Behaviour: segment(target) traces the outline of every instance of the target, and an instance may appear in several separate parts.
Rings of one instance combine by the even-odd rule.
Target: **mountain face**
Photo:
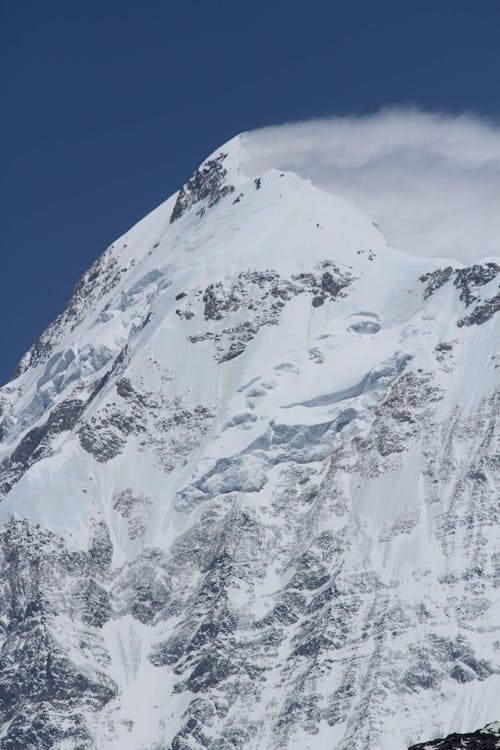
[[[471,266],[413,256],[390,248],[378,227],[354,207],[291,172],[269,169],[254,175],[248,165],[248,135],[235,138],[202,165],[180,190],[111,246],[79,280],[67,307],[24,355],[14,379],[0,391],[0,498],[0,749],[5,750],[293,750],[403,750],[412,745],[431,748],[494,747],[472,742],[495,736],[478,729],[500,717],[500,559],[498,509],[500,490],[500,260],[488,259]]]

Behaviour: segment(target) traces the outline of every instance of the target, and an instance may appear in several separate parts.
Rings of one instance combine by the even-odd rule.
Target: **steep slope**
[[[499,262],[493,258],[469,267],[412,256],[389,248],[380,230],[354,207],[292,173],[271,169],[251,177],[244,142],[238,137],[208,159],[182,189],[112,245],[79,282],[66,309],[24,356],[15,379],[1,390],[0,480],[2,616],[0,668],[1,749],[196,750],[323,748],[343,750],[403,749],[434,736],[471,731],[499,718],[500,641],[498,496],[500,488],[499,401]]]

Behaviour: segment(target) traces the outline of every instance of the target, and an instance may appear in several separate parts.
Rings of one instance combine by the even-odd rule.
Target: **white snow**
[[[352,587],[355,574],[379,576],[388,607],[430,607],[436,632],[454,638],[461,629],[440,579],[451,571],[460,572],[468,563],[440,537],[444,511],[466,515],[467,507],[455,508],[452,482],[431,498],[428,473],[433,449],[437,460],[453,459],[457,475],[483,448],[479,408],[500,382],[499,316],[479,326],[455,326],[464,309],[450,283],[424,302],[421,275],[442,265],[432,254],[470,259],[497,253],[500,219],[491,215],[491,181],[498,176],[498,132],[479,123],[394,113],[358,123],[338,121],[271,129],[234,138],[223,149],[233,192],[199,218],[195,208],[170,225],[174,195],[118,240],[111,249],[121,279],[73,329],[66,327],[49,361],[29,369],[3,393],[10,409],[2,456],[35,426],[43,424],[50,408],[68,398],[85,398],[127,344],[126,369],[115,371],[82,415],[88,421],[124,402],[116,394],[116,382],[125,375],[144,394],[164,399],[162,417],[203,406],[211,416],[184,434],[182,426],[154,428],[173,458],[167,471],[154,444],[145,442],[140,431],[130,437],[124,450],[106,463],[97,462],[78,442],[77,428],[59,436],[54,454],[32,465],[0,505],[2,523],[14,512],[50,528],[80,547],[87,545],[91,518],[104,518],[111,530],[116,568],[135,559],[144,548],[156,547],[168,554],[179,535],[195,527],[206,503],[215,495],[255,514],[266,530],[268,549],[254,551],[266,568],[243,588],[230,590],[235,612],[257,618],[269,613],[294,573],[279,567],[283,548],[306,549],[315,524],[348,539],[338,586]],[[349,454],[337,474],[345,510],[332,511],[333,501],[288,513],[275,509],[284,481],[280,466],[289,462],[290,446],[271,442],[275,426],[310,428],[350,416],[342,430],[327,432],[325,454],[310,455],[311,487],[327,481],[330,461],[355,439],[366,439],[389,388],[403,368],[430,373],[443,398],[431,404],[434,433],[408,437],[404,453],[385,457],[367,449],[367,465],[349,465]],[[449,678],[437,689],[390,694],[395,674],[407,670],[405,649],[419,644],[422,633],[412,624],[397,643],[388,635],[381,658],[387,669],[381,690],[376,666],[372,674],[377,730],[369,750],[403,750],[408,744],[452,731],[472,730],[498,718],[499,654],[492,647],[499,636],[498,601],[491,600],[484,627],[467,631],[474,648],[497,670],[487,678],[462,684]],[[107,622],[101,633],[110,658],[109,674],[119,683],[120,697],[92,720],[100,750],[153,748],[156,741],[170,742],[193,695],[173,691],[178,678],[170,667],[154,667],[147,657],[155,643],[176,631],[176,620],[147,626],[127,614]],[[317,273],[325,260],[353,278],[344,296],[312,308],[310,293],[298,294],[284,305],[278,325],[263,325],[240,356],[218,365],[213,338],[194,343],[188,337],[219,334],[248,320],[248,309],[234,309],[225,320],[203,320],[202,294],[208,285],[250,270],[274,270],[287,280],[301,273]],[[261,732],[247,750],[272,750],[271,721],[284,694],[280,667],[291,653],[295,630],[291,628],[263,685],[261,702],[251,707]],[[359,638],[360,620],[346,645],[332,652],[336,667],[322,672],[315,689],[326,697],[339,687],[347,664],[358,664],[359,693],[370,688],[363,673],[375,660],[377,645]],[[360,702],[343,721],[331,726],[321,719],[315,735],[297,726],[286,747],[356,749]],[[143,538],[130,539],[124,518],[112,507],[115,492],[128,488],[152,500],[151,515]],[[460,411],[461,418],[477,419],[447,438],[446,428]],[[436,361],[435,346],[443,340],[455,342],[448,360]],[[193,318],[178,316],[183,292],[196,312]],[[483,528],[490,551],[499,539],[496,527]],[[372,219],[381,224],[401,250],[392,249]],[[495,295],[499,280],[481,289],[482,300]],[[270,448],[250,449],[259,438],[267,438]],[[293,529],[301,512],[304,524],[298,538]],[[457,525],[455,544],[463,542],[464,528]],[[226,469],[212,473],[218,461],[230,461]],[[395,148],[387,147],[395,132],[399,133]],[[264,303],[256,296],[257,314]],[[489,225],[481,235],[477,225]]]

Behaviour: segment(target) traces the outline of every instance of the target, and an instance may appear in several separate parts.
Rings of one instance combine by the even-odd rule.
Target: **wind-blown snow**
[[[362,117],[341,117],[265,128],[244,135],[243,143],[251,158],[243,167],[251,177],[271,167],[294,171],[334,194],[351,201],[368,214],[379,224],[391,245],[416,255],[457,258],[467,262],[500,254],[500,127],[469,115],[455,116],[425,113],[415,110],[388,110],[375,115]]]

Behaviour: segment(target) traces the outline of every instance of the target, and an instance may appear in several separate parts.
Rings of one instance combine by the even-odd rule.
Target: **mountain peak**
[[[498,460],[499,263],[493,259],[469,265],[423,257],[391,248],[372,218],[295,169],[256,160],[250,134],[242,134],[208,157],[181,189],[109,247],[79,281],[66,308],[23,358],[16,378],[1,390],[0,494],[1,566],[5,594],[0,665],[2,748],[196,749],[335,748],[339,750],[405,749],[430,737],[471,731],[496,719],[500,675],[494,570],[499,527],[491,524],[500,487]]]

